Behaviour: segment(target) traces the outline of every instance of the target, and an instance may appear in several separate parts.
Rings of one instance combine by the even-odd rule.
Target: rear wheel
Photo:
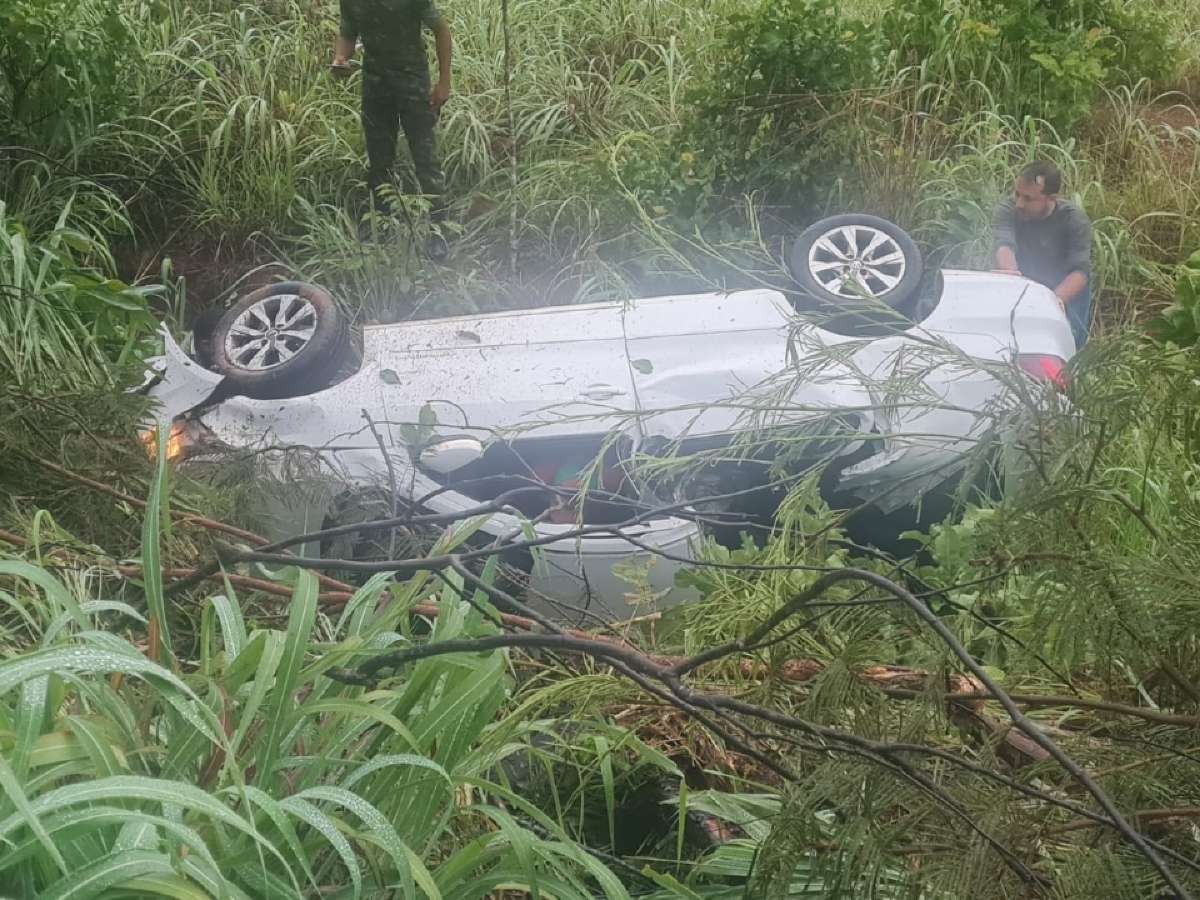
[[[921,284],[924,269],[920,253],[914,241],[905,231],[887,220],[868,215],[848,214],[822,219],[806,229],[794,243],[788,258],[789,271],[801,288],[822,307],[834,311],[888,307],[898,309],[909,300]]]
[[[271,399],[297,396],[320,388],[329,383],[348,352],[347,328],[344,316],[331,296],[318,286],[299,282],[286,282],[254,291],[228,310],[213,330],[211,348],[215,369],[225,376],[229,390],[254,398]]]

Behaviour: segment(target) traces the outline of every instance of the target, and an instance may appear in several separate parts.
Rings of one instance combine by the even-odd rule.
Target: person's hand
[[[447,82],[439,80],[433,89],[430,95],[430,106],[435,114],[440,113],[441,108],[448,100],[450,92],[450,87]]]
[[[335,79],[343,80],[351,74],[351,67],[345,58],[335,57],[330,67],[331,74]]]
[[[1016,268],[1004,268],[998,267],[991,270],[995,273],[1018,276],[1022,274],[1020,270]]]

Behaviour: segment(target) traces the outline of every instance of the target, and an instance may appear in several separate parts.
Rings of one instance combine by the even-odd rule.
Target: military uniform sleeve
[[[423,24],[428,28],[433,29],[444,22],[443,16],[432,0],[425,0],[421,16]]]
[[[1011,198],[1005,198],[996,205],[993,211],[992,221],[993,243],[993,254],[1002,247],[1007,246],[1015,251],[1017,246],[1016,236],[1015,205]]]
[[[1077,271],[1087,275],[1090,279],[1093,229],[1089,219],[1082,209],[1074,208],[1067,222],[1067,259],[1068,271],[1073,272]]]
[[[362,30],[358,7],[356,0],[340,0],[340,9],[339,32],[340,37],[352,41],[356,41],[360,35]]]

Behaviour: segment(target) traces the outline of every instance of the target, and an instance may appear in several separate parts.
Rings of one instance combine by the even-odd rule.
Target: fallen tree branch
[[[1009,698],[1021,706],[1044,708],[1055,707],[1109,712],[1137,718],[1154,723],[1190,728],[1200,728],[1200,716],[1175,714],[1103,700],[1092,700],[1071,696],[1016,694],[1008,694]],[[958,692],[950,691],[943,696],[948,701],[989,701],[997,699],[988,692]],[[883,688],[885,694],[899,698],[907,699],[919,696],[921,692],[903,688]]]
[[[232,585],[287,599],[291,598],[293,591],[284,585],[262,579],[231,573],[218,573],[206,577],[210,582],[222,583],[226,578]],[[326,591],[318,594],[318,601],[331,606],[343,605],[351,599],[352,593],[340,591]],[[145,572],[142,566],[118,565],[114,569],[125,578],[141,578]],[[163,576],[167,578],[180,578],[192,576],[196,570],[185,568],[163,568]]]
[[[1174,714],[1102,700],[1089,700],[1075,696],[1008,694],[1019,705],[1030,707],[1057,707],[1111,712],[1155,723],[1183,727],[1200,728],[1200,716]],[[899,699],[915,699],[928,695],[924,688],[931,674],[922,670],[899,666],[878,665],[866,668],[856,673],[858,677],[878,688],[887,696]],[[738,664],[739,673],[746,678],[759,679],[773,673],[786,682],[807,683],[824,671],[826,665],[813,659],[793,659],[771,666],[751,660],[741,660]],[[978,703],[997,699],[994,695],[978,689],[980,685],[960,675],[951,675],[951,689],[941,696],[947,702],[973,704],[972,713],[979,714]],[[291,596],[291,590],[273,581],[237,574],[219,572],[204,576],[205,580],[220,582],[227,577],[231,584],[285,598]],[[320,603],[331,606],[344,605],[353,596],[354,586],[333,580],[333,584],[344,589],[324,591],[317,597]],[[505,613],[498,613],[498,622],[506,627],[531,632],[543,624],[529,617]],[[192,578],[198,573],[196,568],[172,567],[163,569],[164,576],[173,579]],[[608,641],[616,640],[590,632],[566,628],[563,633],[575,637]],[[25,546],[25,538],[0,528],[0,540],[19,546]],[[439,608],[429,603],[412,607],[415,614],[436,618]],[[652,655],[648,657],[664,666],[679,666],[684,658]],[[116,568],[124,577],[141,578],[142,567],[123,565]],[[896,683],[919,684],[918,688],[896,687]]]
[[[1200,806],[1186,806],[1149,809],[1136,811],[1129,816],[1132,820],[1141,824],[1177,819],[1189,820],[1200,818]],[[1043,833],[1052,836],[1097,827],[1098,823],[1087,819],[1077,819],[1059,826],[1048,829]]]
[[[838,583],[852,581],[869,584],[896,597],[921,619],[984,687],[990,697],[1003,706],[1014,727],[1047,754],[1090,794],[1106,815],[1106,821],[1154,867],[1178,897],[1188,900],[1191,895],[1145,836],[1132,827],[1098,783],[1034,723],[972,657],[942,621],[917,598],[901,586],[869,570],[846,568],[826,572],[745,637],[722,644],[667,667],[634,650],[601,641],[572,638],[562,634],[537,635],[505,634],[471,640],[430,643],[385,653],[359,664],[358,671],[336,673],[352,683],[374,683],[376,673],[385,668],[398,668],[411,662],[448,653],[474,652],[502,647],[539,647],[586,654],[613,664],[642,683],[653,680],[663,685],[672,702],[690,711],[698,709],[733,712],[812,735],[853,742],[856,736],[823,728],[732,697],[695,691],[681,680],[704,664],[735,654],[751,652],[778,627]],[[1010,858],[1006,848],[997,847],[1008,863],[1028,880],[1026,868]],[[462,564],[453,553],[443,565]],[[916,778],[918,773],[906,772],[907,777]]]
[[[30,454],[28,458],[36,464],[62,477],[80,484],[141,509],[146,507],[145,501],[111,486],[77,473],[57,464]],[[249,531],[200,515],[178,510],[171,510],[171,518],[183,524],[192,525],[238,538],[253,544],[267,544],[266,539]]]
[[[238,538],[258,547],[271,546],[267,538],[244,529],[201,515],[181,510],[170,510],[171,519],[182,525],[196,527]],[[146,501],[49,461],[33,455],[28,455],[29,459],[38,465],[63,477],[127,503],[139,509],[145,509]],[[351,593],[355,590],[353,586],[318,572],[317,580],[333,594],[345,592]],[[184,580],[194,579],[197,584],[219,571],[219,565],[211,569],[197,568]],[[179,589],[177,582],[167,587],[167,594]]]

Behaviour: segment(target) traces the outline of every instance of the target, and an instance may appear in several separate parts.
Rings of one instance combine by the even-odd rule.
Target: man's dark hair
[[[1028,183],[1037,185],[1042,189],[1043,195],[1058,194],[1062,185],[1062,174],[1054,163],[1044,160],[1039,160],[1025,166],[1020,173],[1020,178]]]

